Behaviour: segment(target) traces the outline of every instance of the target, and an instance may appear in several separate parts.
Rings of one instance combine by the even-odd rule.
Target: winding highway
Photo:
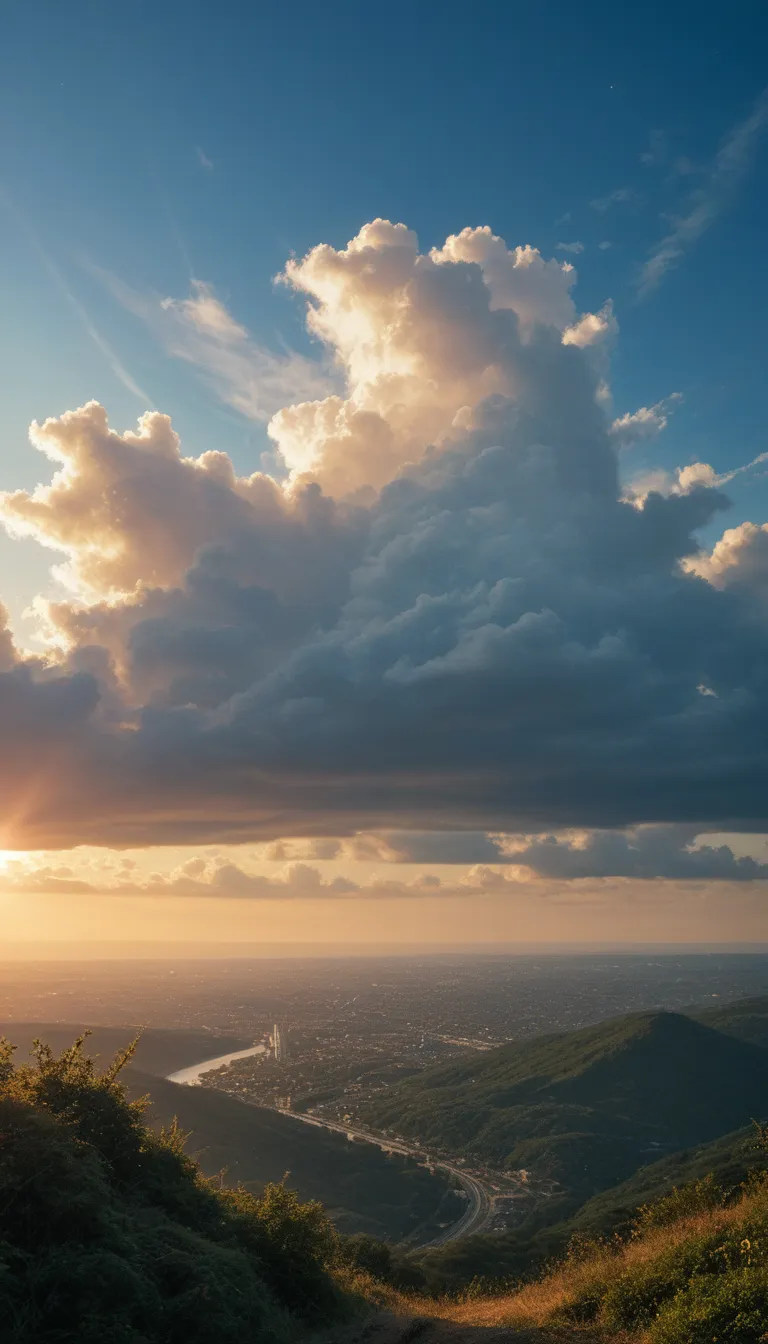
[[[458,1238],[477,1234],[485,1230],[493,1211],[493,1197],[481,1181],[450,1162],[429,1158],[418,1147],[400,1139],[390,1139],[332,1120],[275,1107],[271,1107],[276,1113],[299,1122],[339,1132],[351,1139],[376,1145],[384,1151],[400,1153],[448,1173],[458,1181],[468,1196],[468,1206],[458,1220],[428,1242],[413,1243],[413,1250],[442,1245]],[[203,1074],[228,1064],[234,1060],[263,1052],[264,1046],[255,1047],[210,1059],[168,1075],[167,1081],[189,1086],[199,1085]]]
[[[468,1197],[468,1206],[460,1218],[437,1236],[427,1242],[415,1243],[412,1249],[423,1249],[427,1247],[443,1245],[452,1240],[482,1232],[490,1220],[493,1206],[492,1196],[481,1181],[450,1162],[428,1157],[418,1147],[400,1139],[391,1139],[332,1120],[277,1108],[271,1108],[288,1118],[341,1133],[352,1139],[373,1144],[385,1151],[396,1152],[416,1159],[448,1173],[458,1180]]]

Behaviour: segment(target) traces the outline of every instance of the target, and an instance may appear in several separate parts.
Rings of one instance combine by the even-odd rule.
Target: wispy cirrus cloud
[[[688,211],[675,219],[672,228],[655,247],[641,269],[637,286],[638,296],[642,298],[656,288],[666,273],[707,230],[727,206],[734,191],[749,169],[758,140],[768,121],[768,87],[758,97],[749,116],[731,129],[714,158],[704,186],[692,194]]]
[[[603,196],[595,198],[590,201],[590,207],[599,213],[605,213],[612,205],[629,204],[639,201],[639,194],[631,187],[620,187]]]
[[[54,259],[41,242],[17,203],[4,187],[0,190],[0,202],[12,217],[49,276],[55,287],[62,296],[90,339],[100,352],[119,382],[146,407],[152,405],[152,399],[137,382],[94,322],[85,306],[73,290],[71,285]]]
[[[155,292],[135,289],[113,273],[89,262],[83,262],[85,268],[99,280],[122,307],[143,321],[167,353],[194,366],[222,401],[249,419],[266,423],[278,409],[289,403],[299,403],[324,398],[333,390],[334,382],[323,365],[287,348],[277,352],[256,342],[247,329],[233,317],[210,283],[192,278],[190,294],[185,298],[165,297]]]

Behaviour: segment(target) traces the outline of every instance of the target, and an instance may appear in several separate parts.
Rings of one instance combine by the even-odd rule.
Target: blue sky
[[[763,5],[648,4],[633,12],[611,3],[522,5],[432,3],[361,6],[357,4],[135,3],[127,6],[29,1],[6,8],[2,56],[2,187],[18,213],[3,212],[2,280],[6,303],[2,424],[8,485],[28,482],[36,467],[24,444],[27,422],[97,395],[123,424],[142,406],[117,381],[30,241],[33,233],[108,342],[156,404],[170,411],[194,452],[215,438],[245,467],[263,444],[259,430],[226,417],[189,371],[164,358],[82,267],[84,260],[105,268],[137,287],[183,297],[192,273],[210,283],[261,342],[303,345],[302,311],[270,282],[289,256],[324,240],[342,246],[366,220],[379,215],[408,223],[426,248],[468,225],[488,223],[511,244],[530,242],[550,256],[558,242],[580,241],[578,304],[588,310],[613,297],[623,332],[613,374],[617,405],[626,410],[681,389],[687,398],[661,450],[671,462],[702,456],[720,469],[761,452],[764,421],[761,390],[763,325],[768,283],[761,255],[768,209],[765,147],[755,144],[748,168],[705,233],[644,303],[635,302],[636,271],[669,226],[665,215],[685,212],[691,191],[705,189],[720,138],[747,116],[765,81],[768,21]],[[597,211],[589,203],[623,190],[631,196]]]
[[[322,518],[290,492],[252,496],[244,484],[218,492],[224,466],[166,468],[167,445],[155,424],[145,458],[125,439],[120,509],[112,509],[108,436],[93,418],[56,430],[72,479],[37,517],[27,494],[16,511],[38,540],[1,537],[2,598],[26,640],[40,623],[21,614],[37,593],[66,599],[55,718],[80,723],[74,741],[87,743],[82,798],[106,797],[104,821],[55,822],[29,804],[29,846],[186,844],[248,843],[277,843],[307,827],[314,839],[282,856],[322,863],[343,883],[350,864],[401,863],[410,874],[460,862],[433,839],[406,844],[387,781],[391,764],[380,704],[398,686],[394,733],[414,713],[413,776],[462,780],[411,821],[428,838],[454,807],[466,864],[515,864],[488,834],[593,827],[586,853],[525,843],[542,881],[705,877],[750,886],[765,873],[738,866],[735,833],[757,830],[763,765],[745,763],[764,728],[756,678],[764,657],[753,617],[766,533],[740,533],[738,555],[705,556],[686,578],[690,530],[709,551],[727,527],[768,519],[768,474],[763,463],[726,481],[728,511],[714,495],[718,480],[765,453],[765,314],[768,309],[768,16],[763,5],[501,3],[275,4],[27,1],[6,6],[0,55],[0,217],[2,490],[32,491],[52,470],[27,441],[28,426],[97,399],[121,434],[150,408],[170,414],[187,456],[226,452],[240,475],[278,469],[266,422],[280,406],[309,401],[381,413],[378,431],[402,436],[389,473],[380,437],[341,488],[328,425],[316,476],[327,495]],[[241,774],[207,780],[207,749],[229,714],[240,726],[214,760],[247,739],[266,771],[275,724],[287,725],[277,753],[334,779],[339,805],[293,799],[272,827],[206,808],[205,787],[225,801]],[[525,323],[525,295],[489,300],[495,281],[479,233],[442,258],[425,289],[412,235],[364,229],[374,219],[402,222],[417,235],[421,255],[480,225],[579,273],[566,307],[554,269],[542,276],[535,321],[558,333],[546,361]],[[625,480],[666,471],[660,499],[624,543],[603,483],[613,461],[610,419],[661,403],[667,426],[619,453]],[[471,416],[490,394],[527,408],[549,448],[582,453],[590,510],[574,513],[571,466],[549,488],[519,472],[526,432]],[[512,691],[534,651],[554,659],[528,686],[534,719],[541,685],[576,716],[552,731],[564,761],[548,793],[516,722]],[[434,422],[440,443],[464,445],[467,499],[427,463],[416,474],[433,507],[427,550],[406,487],[384,488],[416,451],[407,435]],[[207,849],[206,867],[163,877],[158,890],[191,898],[230,882],[271,898],[289,879],[262,877],[278,850],[238,877]],[[458,675],[467,689],[441,713],[456,715],[456,759],[443,759],[417,705],[427,678]],[[478,465],[498,432],[516,465],[499,465],[498,494],[511,511],[485,551],[471,528],[490,496]],[[159,796],[157,824],[141,813],[145,780],[175,779],[180,760],[197,760],[201,793],[185,808]],[[128,799],[95,781],[119,735],[142,783]],[[345,336],[348,311],[385,346],[405,309],[407,319],[376,368],[355,369],[359,341]],[[414,417],[403,430],[400,404],[385,395],[405,352],[430,378],[404,395]],[[530,790],[509,779],[494,794],[495,743],[504,735]],[[558,678],[578,645],[592,659],[589,688],[562,690]],[[689,857],[697,825],[731,836],[729,852]],[[297,479],[313,427],[278,434]],[[327,696],[329,742],[294,719]],[[387,310],[404,255],[413,281],[406,306]],[[356,769],[357,742],[371,751],[363,801],[344,770]],[[627,751],[626,789],[600,772],[612,751]],[[596,747],[590,787],[581,789],[582,731]],[[323,849],[316,837],[368,833],[390,836]],[[679,756],[680,776],[650,777],[666,750]],[[648,791],[635,784],[633,752],[648,749]],[[70,594],[49,572],[65,550],[70,558]],[[601,429],[592,418],[607,379],[613,400]],[[603,328],[593,347],[574,320],[585,313]],[[480,283],[486,317],[457,300],[464,294]],[[700,773],[711,744],[722,797]],[[367,511],[364,524],[344,511],[347,488]],[[386,296],[374,314],[365,287],[372,274]],[[354,723],[359,687],[372,696],[366,718]],[[711,464],[710,477],[674,475],[694,462]],[[510,659],[499,704],[494,659]],[[600,690],[608,660],[618,681],[612,693]],[[470,389],[466,406],[452,399],[452,380]],[[454,509],[454,534],[442,537],[439,521]],[[323,265],[300,259],[326,243]],[[727,710],[734,748],[715,716]],[[560,650],[550,616],[569,635]],[[273,283],[292,258],[291,283]],[[484,340],[496,354],[472,363]],[[513,511],[530,489],[529,514]],[[157,769],[158,741],[171,752]]]

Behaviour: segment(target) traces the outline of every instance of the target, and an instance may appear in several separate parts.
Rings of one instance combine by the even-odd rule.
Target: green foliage
[[[175,1114],[183,1131],[191,1132],[190,1146],[205,1173],[214,1177],[223,1170],[257,1192],[290,1169],[290,1183],[307,1199],[318,1199],[328,1210],[337,1228],[346,1235],[363,1231],[394,1244],[409,1237],[417,1228],[426,1227],[425,1239],[436,1234],[452,1216],[444,1201],[451,1198],[449,1180],[441,1171],[431,1172],[403,1155],[385,1153],[372,1143],[349,1143],[344,1135],[302,1123],[257,1106],[247,1105],[235,1097],[212,1087],[184,1087],[137,1071],[132,1061],[121,1075],[130,1095],[140,1097],[149,1092],[152,1097],[145,1116],[152,1126],[167,1125]]]
[[[573,1278],[574,1286],[559,1309],[561,1319],[580,1323],[593,1322],[608,1332],[649,1332],[647,1338],[655,1344],[704,1344],[725,1340],[746,1344],[765,1338],[768,1333],[768,1183],[764,1180],[752,1183],[726,1213],[716,1183],[701,1181],[660,1201],[655,1218],[653,1209],[646,1210],[622,1255],[622,1246],[593,1244],[587,1272]]]
[[[768,1338],[768,1270],[763,1269],[758,1272],[742,1268],[716,1278],[695,1278],[686,1289],[678,1293],[659,1315],[648,1335],[652,1344],[713,1344],[758,1344]]]
[[[571,1202],[569,1214],[588,1198],[624,1180],[656,1156],[705,1142],[745,1124],[763,1109],[768,1092],[768,1051],[676,1013],[643,1013],[575,1031],[516,1042],[471,1059],[430,1070],[388,1091],[369,1106],[366,1118],[378,1126],[497,1166],[526,1167],[537,1177],[558,1181]]]
[[[694,1275],[720,1272],[727,1259],[720,1237],[716,1231],[708,1235],[688,1237],[651,1260],[614,1279],[606,1288],[601,1297],[601,1320],[613,1329],[628,1329],[639,1325],[645,1327],[651,1323],[663,1305],[689,1284]],[[738,1260],[738,1248],[734,1249]]]
[[[183,1150],[184,1136],[176,1125],[156,1134],[145,1127],[142,1102],[127,1102],[118,1076],[131,1050],[100,1075],[85,1053],[83,1037],[59,1057],[38,1042],[35,1063],[14,1068],[10,1046],[0,1044],[0,1338],[7,1344],[171,1344],[277,1344],[298,1337],[292,1323],[328,1324],[344,1306],[329,1271],[338,1246],[335,1232],[318,1204],[302,1204],[292,1190],[272,1185],[260,1200],[244,1191],[223,1192],[207,1181]]]
[[[263,1276],[278,1299],[309,1320],[332,1318],[337,1301],[336,1289],[326,1270],[337,1257],[338,1238],[321,1205],[316,1202],[302,1203],[296,1192],[280,1184],[270,1184],[259,1199],[243,1189],[222,1190],[219,1197],[239,1243],[248,1248],[260,1264]]]
[[[740,1040],[764,1047],[768,1046],[768,995],[743,999],[690,1013],[695,1020]]]
[[[363,1270],[375,1279],[385,1283],[394,1283],[396,1279],[391,1247],[387,1244],[365,1234],[358,1234],[341,1239],[338,1252],[340,1262],[350,1268]]]
[[[638,1211],[634,1226],[635,1235],[641,1235],[652,1228],[667,1226],[682,1219],[723,1205],[727,1198],[727,1193],[716,1180],[714,1174],[710,1172],[706,1176],[682,1186],[674,1186],[668,1193],[652,1203],[642,1205]]]

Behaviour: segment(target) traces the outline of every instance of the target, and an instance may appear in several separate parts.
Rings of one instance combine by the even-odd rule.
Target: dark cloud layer
[[[501,865],[528,868],[538,876],[553,879],[602,878],[745,881],[768,880],[768,864],[747,856],[737,857],[728,844],[697,843],[697,826],[671,824],[641,826],[626,832],[599,830],[573,836],[546,835],[523,838],[467,832],[391,832],[375,837],[357,837],[352,843],[339,844],[336,853],[372,854],[377,844],[379,857],[395,863]]]
[[[695,534],[728,504],[720,490],[696,481],[672,494],[648,493],[641,506],[622,498],[605,384],[613,318],[578,319],[568,292],[571,268],[541,261],[531,248],[509,252],[485,230],[465,232],[432,257],[419,257],[412,236],[385,226],[340,254],[327,248],[291,276],[313,298],[314,329],[345,361],[350,394],[281,411],[273,432],[293,471],[285,490],[264,476],[237,478],[223,453],[185,460],[165,417],[146,417],[138,434],[117,436],[94,405],[37,429],[36,442],[65,468],[50,487],[5,498],[8,525],[64,550],[75,596],[49,608],[48,624],[65,651],[50,667],[7,653],[0,679],[1,799],[10,844],[39,848],[87,842],[129,844],[352,834],[361,830],[523,831],[665,823],[762,830],[768,806],[768,644],[762,566],[747,561],[764,536],[758,529],[721,560],[701,555]],[[536,843],[528,858],[542,875],[644,875],[658,857],[661,831],[638,838],[598,836],[582,851],[556,839]],[[688,852],[674,833],[657,869],[671,876],[745,876],[733,854]],[[343,486],[345,444],[350,454],[349,490]]]

